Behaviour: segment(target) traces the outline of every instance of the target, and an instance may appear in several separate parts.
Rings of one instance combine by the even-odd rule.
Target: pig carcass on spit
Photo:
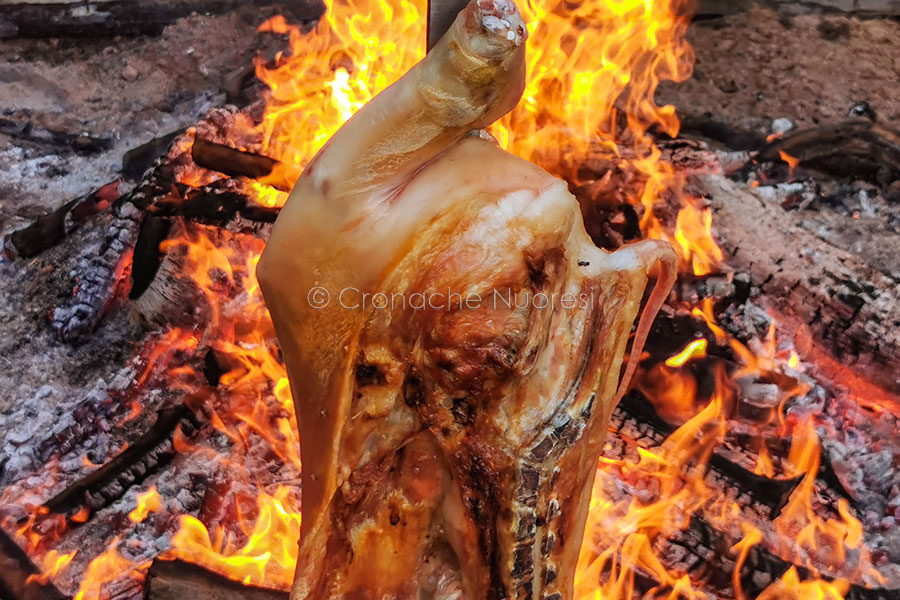
[[[563,181],[503,150],[477,132],[513,109],[523,90],[526,28],[510,0],[475,0],[463,11],[436,47],[401,79],[366,105],[334,135],[301,175],[277,221],[257,272],[283,350],[300,427],[302,470],[302,531],[292,599],[571,599],[575,566],[582,539],[594,475],[610,414],[629,378],[652,320],[674,281],[676,256],[668,244],[646,240],[609,253],[594,246],[585,231],[579,206]],[[651,269],[658,279],[639,324],[622,382],[618,384],[625,348]]]

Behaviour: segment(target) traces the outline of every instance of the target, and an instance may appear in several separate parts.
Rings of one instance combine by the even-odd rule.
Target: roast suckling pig
[[[562,180],[498,147],[482,130],[515,107],[523,90],[526,27],[511,0],[473,0],[426,58],[350,118],[307,166],[280,215],[258,267],[258,277],[277,332],[289,376],[300,429],[302,468],[302,531],[292,599],[570,599],[595,470],[612,408],[627,385],[653,317],[673,284],[677,256],[668,244],[648,239],[609,253],[594,246],[586,233],[578,203]],[[631,357],[619,382],[625,348],[652,269],[657,279],[635,333]]]

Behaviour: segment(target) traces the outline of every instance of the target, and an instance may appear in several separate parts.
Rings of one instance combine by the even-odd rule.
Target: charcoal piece
[[[147,432],[120,454],[99,468],[70,485],[46,502],[44,506],[52,513],[67,513],[75,511],[83,504],[87,504],[91,510],[95,511],[117,500],[131,486],[139,484],[151,473],[168,463],[177,453],[172,440],[179,425],[190,426],[191,430],[198,428],[199,423],[190,423],[196,419],[190,410],[184,406],[159,410],[155,423]]]
[[[77,275],[75,292],[72,298],[52,312],[52,325],[58,336],[65,341],[77,341],[94,329],[106,313],[117,287],[138,236],[139,229],[143,215],[132,202],[120,202],[114,210],[114,216],[108,228],[107,233],[101,245],[93,256],[86,258]]]
[[[158,271],[161,260],[160,244],[165,240],[171,229],[171,220],[153,215],[148,215],[142,222],[135,244],[131,274],[131,288],[129,292],[129,298],[133,300],[140,297],[149,286]]]
[[[9,239],[19,257],[28,258],[35,256],[55,245],[82,225],[91,216],[107,209],[118,197],[119,181],[114,181],[85,196],[71,200],[57,209],[38,218],[31,224],[10,234]]]

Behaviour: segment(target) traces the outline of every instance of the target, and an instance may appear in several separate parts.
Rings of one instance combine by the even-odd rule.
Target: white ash
[[[900,563],[900,528],[883,526],[900,516],[900,472],[896,469],[900,462],[900,429],[897,418],[888,411],[873,412],[857,404],[855,400],[838,394],[827,405],[819,417],[824,427],[822,438],[823,448],[846,489],[853,495],[864,525],[867,543],[880,563]]]
[[[771,126],[771,131],[773,134],[780,135],[788,132],[794,129],[796,125],[789,119],[784,117],[780,117],[773,120]]]
[[[90,156],[19,146],[12,144],[5,148],[0,144],[0,164],[5,164],[3,185],[5,193],[21,199],[17,203],[20,207],[13,211],[0,234],[4,234],[26,225],[42,213],[52,211],[68,201],[91,192],[103,185],[121,177],[122,160],[125,153],[158,135],[187,127],[214,106],[224,103],[224,94],[200,94],[188,105],[181,106],[177,112],[161,114],[159,118],[138,123],[124,135],[116,132],[114,149],[104,153]]]

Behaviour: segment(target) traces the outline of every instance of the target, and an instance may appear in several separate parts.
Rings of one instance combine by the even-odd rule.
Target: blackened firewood
[[[77,275],[75,292],[73,296],[66,304],[55,309],[52,315],[52,325],[61,339],[69,341],[77,340],[94,329],[106,313],[126,267],[137,238],[143,214],[133,203],[127,201],[118,203],[114,209],[114,217],[109,225],[108,232],[100,248],[91,256],[85,258]]]
[[[91,216],[108,209],[119,196],[118,191],[119,181],[114,181],[85,196],[72,200],[55,210],[36,219],[31,225],[10,234],[10,241],[18,256],[25,258],[33,257],[55,245],[80,226]]]
[[[747,493],[756,501],[768,507],[769,511],[768,518],[773,519],[778,516],[789,500],[791,495],[805,477],[801,475],[790,479],[775,479],[758,475],[733,462],[721,454],[713,453],[708,464],[709,468],[727,478],[728,482],[734,484],[743,491]]]
[[[704,588],[733,595],[733,577],[738,556],[732,548],[739,541],[716,529],[705,520],[697,516],[691,516],[688,528],[657,540],[654,545],[657,554],[667,568],[690,575],[693,581],[704,581]],[[794,565],[771,552],[762,545],[758,544],[750,548],[740,569],[739,580],[744,597],[755,598],[767,587],[793,567],[802,580],[815,578],[828,579],[815,574],[802,565]],[[851,584],[846,598],[857,600],[886,600],[898,598],[900,590],[869,588],[856,584]]]
[[[203,372],[210,386],[217,387],[220,383],[221,378],[228,370],[222,366],[216,352],[211,347],[204,356],[204,365]]]
[[[41,583],[39,579],[40,571],[21,548],[0,528],[0,597],[4,600],[62,600],[67,597],[50,582]]]
[[[900,133],[868,119],[857,118],[835,123],[830,123],[790,132],[770,143],[760,150],[755,159],[756,163],[771,162],[783,162],[783,154],[799,160],[800,165],[835,175],[876,178],[882,183],[889,183],[900,176]]]
[[[35,449],[36,460],[40,463],[46,463],[54,457],[62,457],[73,451],[92,437],[97,435],[113,421],[118,417],[122,417],[127,404],[113,398],[104,390],[100,393],[92,389],[72,411],[72,420],[69,425],[51,432],[49,436],[42,440]],[[0,479],[0,484],[8,484],[6,480]]]
[[[198,566],[178,560],[169,561],[157,559],[153,562],[148,573],[146,600],[182,600],[188,598],[192,600],[288,600],[288,592],[257,587],[236,582]]]
[[[754,130],[742,128],[733,123],[717,117],[709,113],[700,113],[686,110],[679,112],[682,133],[701,137],[718,142],[732,150],[748,150],[760,148],[765,144],[765,136]]]
[[[848,591],[845,600],[896,600],[900,595],[900,589],[867,588],[859,585],[852,585]]]
[[[114,146],[114,139],[110,137],[105,138],[92,136],[85,133],[75,134],[63,131],[47,129],[28,122],[20,122],[0,117],[0,133],[16,139],[44,146],[50,146],[58,150],[70,150],[80,154],[95,154],[109,150]],[[0,40],[4,37],[2,33],[2,16],[5,6],[0,4]]]
[[[76,342],[95,329],[111,305],[132,255],[147,208],[159,198],[178,190],[172,166],[165,156],[158,158],[151,173],[133,190],[115,202],[113,209],[113,218],[99,247],[84,248],[85,257],[81,262],[75,275],[75,289],[72,297],[52,312],[52,325],[61,339]]]
[[[315,0],[289,0],[279,3],[267,0],[111,0],[100,3],[88,4],[77,1],[58,0],[51,3],[39,3],[21,2],[0,4],[0,39],[23,37],[33,38],[56,37],[89,37],[159,35],[167,25],[194,12],[212,14],[221,13],[245,6],[265,7],[280,4],[297,20],[312,21],[318,19],[324,11],[323,5]]]
[[[654,544],[657,554],[668,568],[690,575],[692,580],[703,580],[706,588],[719,592],[732,592],[734,574],[738,555],[730,550],[737,540],[731,540],[723,533],[716,530],[700,517],[692,516],[687,527],[667,536],[658,538]],[[739,576],[743,593],[748,597],[753,598],[784,574],[792,566],[786,561],[782,561],[758,545],[751,548],[741,568]]]
[[[234,251],[254,247],[270,226],[261,227],[259,223],[245,223],[238,219],[223,226],[210,226],[197,224],[182,217],[170,217],[172,224],[169,239],[178,241],[170,245],[164,253],[151,281],[140,295],[133,295],[130,307],[141,320],[154,326],[171,326],[193,328],[205,326],[212,315],[209,300],[202,287],[195,278],[191,264],[186,261],[191,239],[199,235],[218,248],[228,248]]]
[[[171,219],[154,215],[148,215],[143,221],[137,239],[134,251],[131,274],[131,289],[128,297],[133,300],[141,296],[149,286],[158,271],[161,260],[160,245],[162,241],[166,239],[171,229]]]
[[[180,129],[157,137],[145,143],[126,152],[122,161],[122,175],[131,180],[138,180],[146,173],[157,159],[166,152],[174,140],[184,133],[184,129]]]
[[[707,476],[722,487],[732,487],[748,497],[741,503],[751,507],[762,505],[768,518],[774,519],[789,500],[791,495],[803,479],[801,476],[789,479],[774,479],[758,475],[735,463],[720,453],[713,452],[707,465]],[[615,430],[620,431],[645,447],[659,446],[676,429],[657,413],[652,404],[638,392],[629,392],[615,409],[611,418],[611,425]]]
[[[179,216],[198,223],[224,226],[238,216],[248,221],[263,223],[273,223],[280,212],[279,208],[262,206],[255,203],[247,195],[216,182],[201,188],[187,190],[182,197],[162,197],[150,207],[149,211],[156,216],[174,217]]]
[[[846,488],[834,469],[830,454],[827,447],[823,446],[820,451],[820,465],[817,477],[823,481],[826,485],[838,495],[848,501],[853,508],[858,508],[857,500]]]
[[[180,427],[185,436],[191,436],[200,425],[190,410],[184,406],[159,410],[155,423],[147,432],[120,454],[96,470],[67,487],[45,503],[45,507],[54,513],[72,513],[82,506],[93,512],[110,504],[122,496],[129,487],[139,484],[151,473],[168,464],[177,453],[173,441],[176,430]]]
[[[268,157],[254,153],[240,150],[199,138],[194,141],[192,148],[192,158],[197,165],[232,176],[242,176],[254,179],[262,178],[270,174],[279,162]]]

